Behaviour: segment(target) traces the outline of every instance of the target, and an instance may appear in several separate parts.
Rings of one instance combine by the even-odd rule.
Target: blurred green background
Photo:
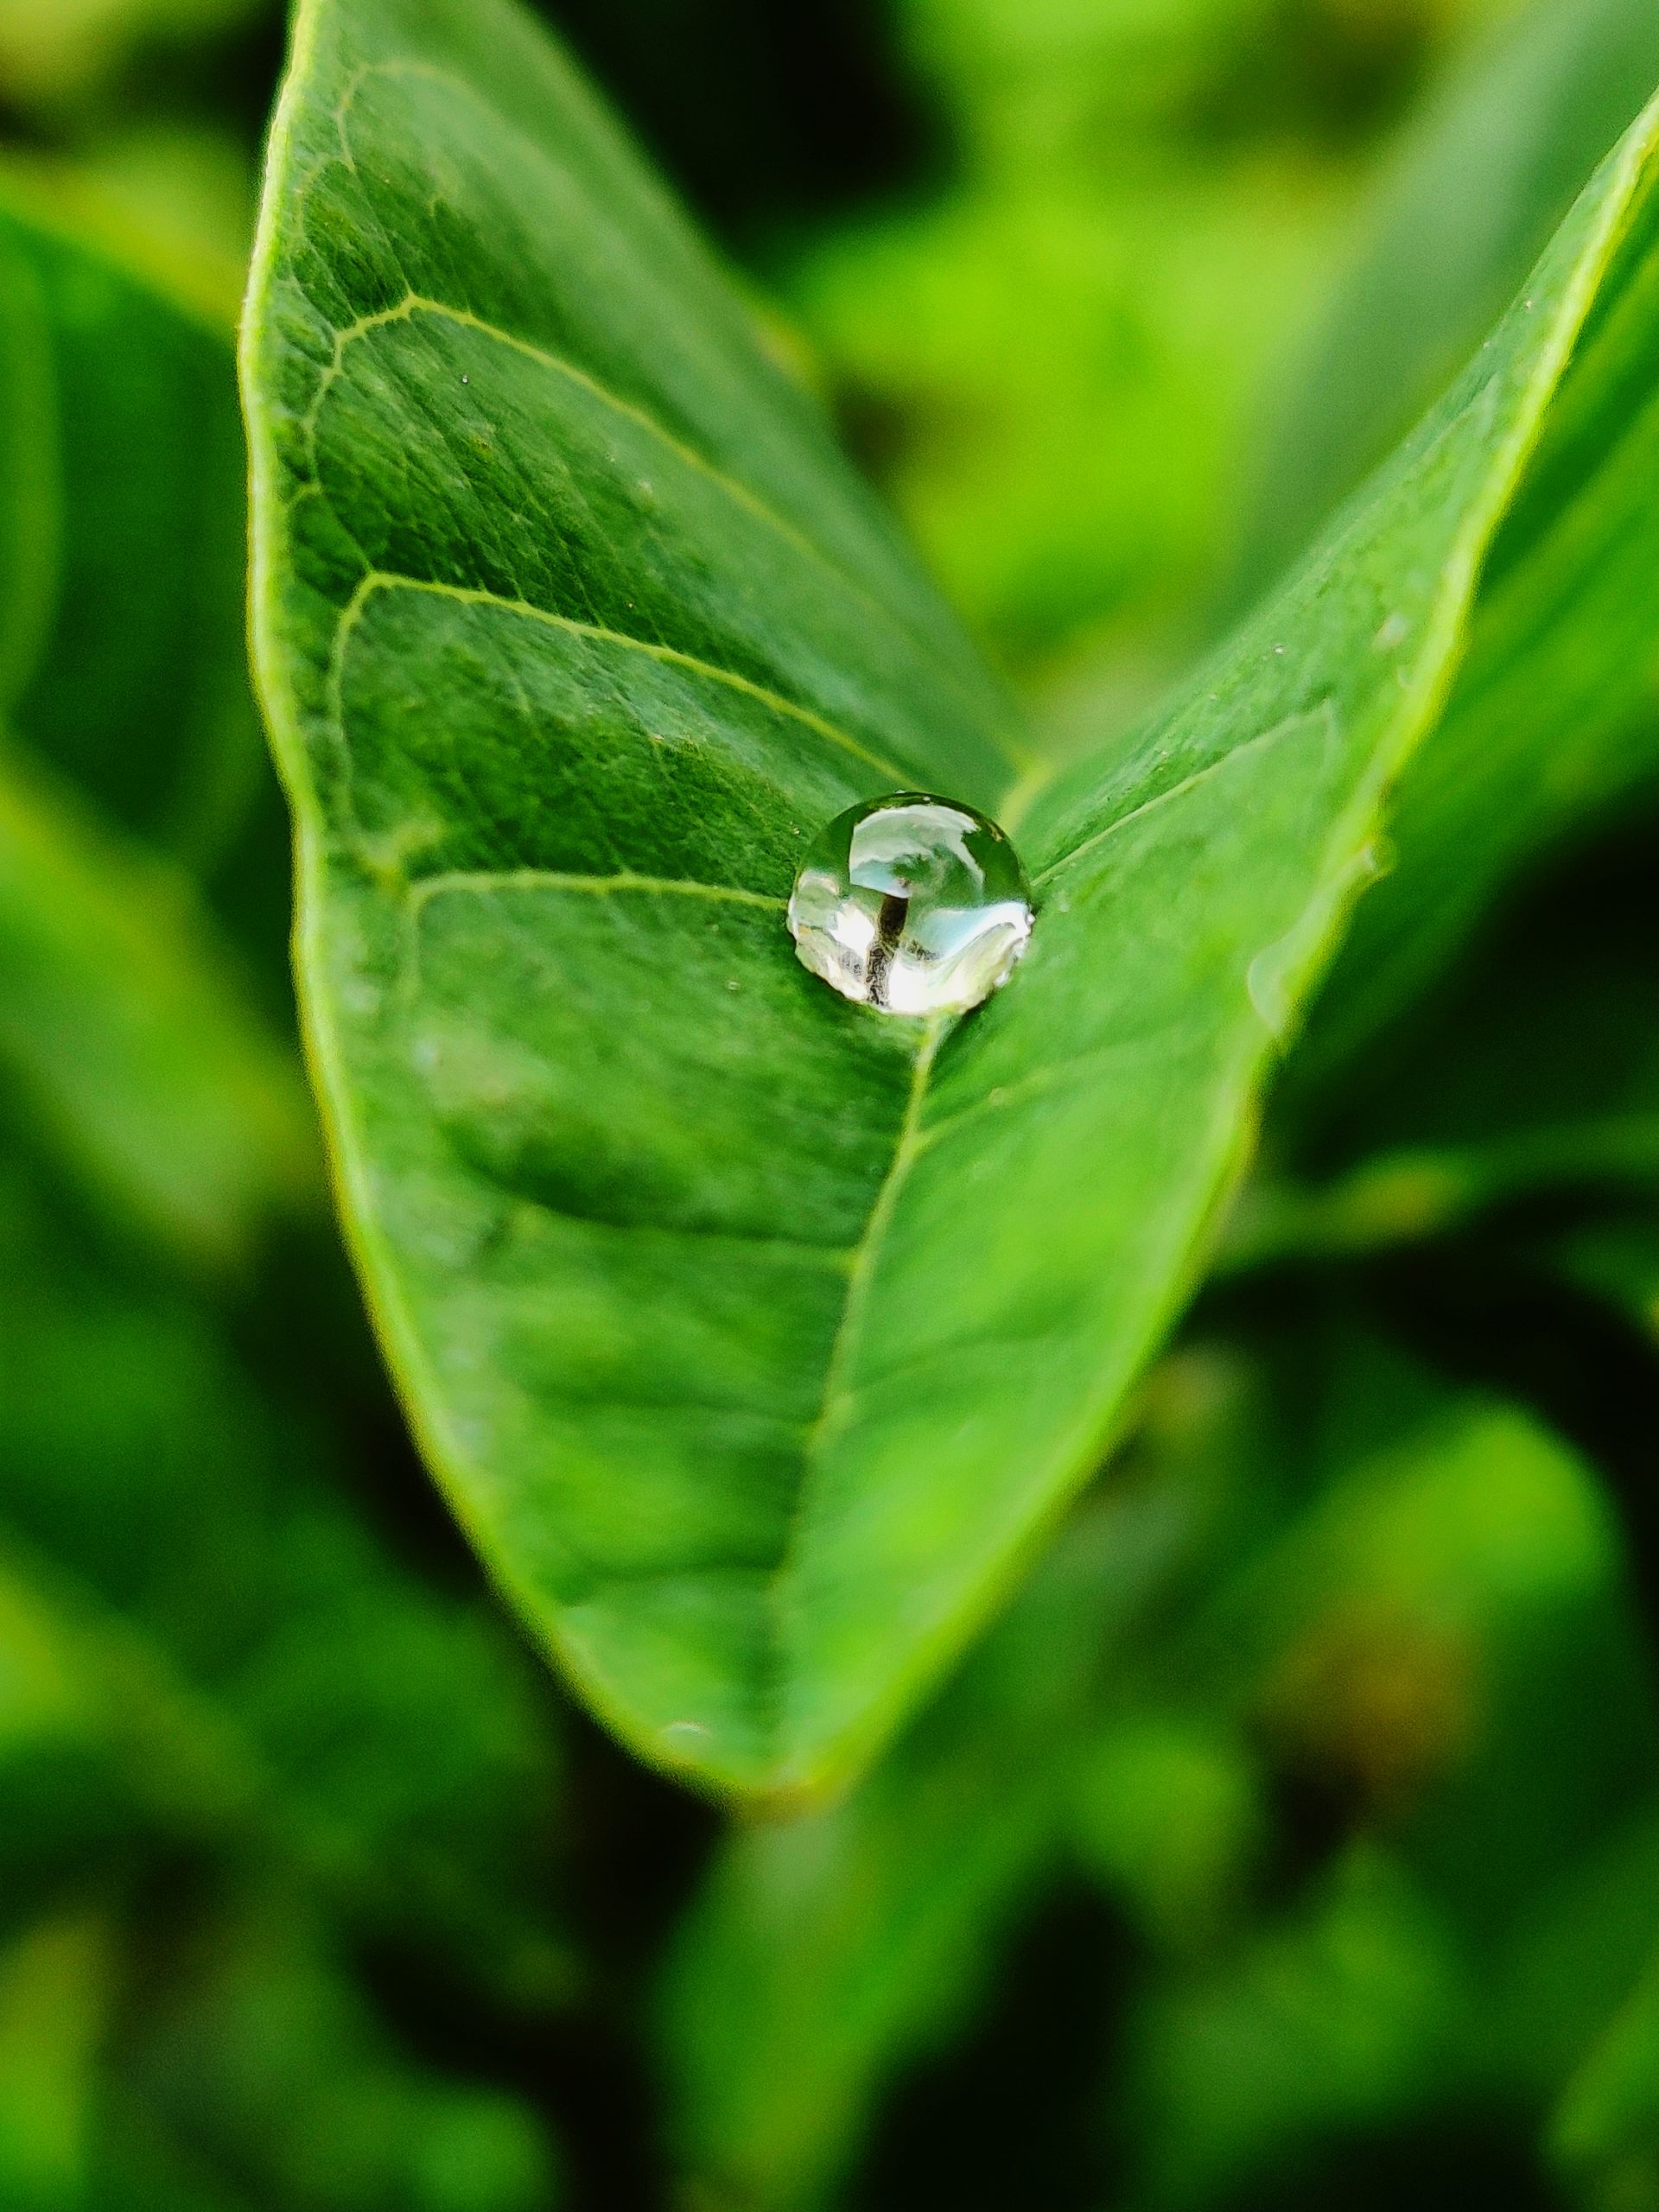
[[[1447,981],[1386,1010],[1339,1080],[1290,1079],[1211,1286],[1145,1391],[1137,1431],[957,1679],[849,1801],[788,1825],[740,1829],[628,1762],[545,1678],[429,1492],[375,1357],[330,1223],[285,981],[286,834],[243,670],[241,467],[230,344],[284,26],[267,0],[0,0],[0,2205],[23,2212],[636,2212],[958,2211],[1292,2212],[1304,2205],[1659,2208],[1659,811],[1648,788],[1568,792],[1543,864],[1470,919]],[[1057,747],[1134,721],[1262,587],[1469,351],[1592,165],[1659,80],[1659,10],[1608,0],[546,0],[545,7],[736,261],[778,348],[816,391]]]

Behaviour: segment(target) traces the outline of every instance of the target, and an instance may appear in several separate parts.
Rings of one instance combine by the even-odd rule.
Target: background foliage
[[[1326,2202],[1659,2205],[1659,1722],[1653,1659],[1659,1409],[1659,1049],[1655,1043],[1650,339],[1580,362],[1629,397],[1603,467],[1585,469],[1567,412],[1534,508],[1500,542],[1466,670],[1395,830],[1398,849],[1270,1109],[1262,1162],[1178,1343],[1146,1382],[1135,1428],[1000,1622],[855,1793],[785,1824],[734,1825],[626,1759],[554,1686],[436,1506],[392,1404],[335,1242],[296,1052],[283,964],[286,835],[243,673],[241,464],[229,345],[282,28],[259,0],[3,0],[0,87],[9,149],[0,207],[0,2199],[18,2205],[515,2212],[550,2205],[1293,2207]],[[1492,322],[1592,168],[1659,79],[1659,36],[1644,6],[1429,0],[896,0],[896,4],[548,5],[739,261],[782,351],[818,391],[1058,751],[1133,725],[1381,454]],[[1512,639],[1538,592],[1574,614],[1517,664]]]

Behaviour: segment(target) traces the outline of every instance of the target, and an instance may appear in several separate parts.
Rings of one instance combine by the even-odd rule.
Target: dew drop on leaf
[[[964,804],[905,791],[855,806],[832,821],[812,842],[795,881],[787,915],[801,963],[847,998],[887,1013],[911,1016],[962,1012],[978,1005],[1005,982],[1027,947],[1033,921],[1029,884],[1014,847],[995,823]]]

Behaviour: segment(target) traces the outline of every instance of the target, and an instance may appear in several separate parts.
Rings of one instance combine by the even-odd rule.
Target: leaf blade
[[[818,1789],[858,1764],[968,1632],[1097,1454],[1132,1377],[1179,1302],[1273,1052],[1362,875],[1385,784],[1444,694],[1476,573],[1647,159],[1636,138],[1581,209],[1540,279],[1543,311],[1514,325],[1360,516],[1236,648],[1231,669],[1131,755],[1039,798],[1030,825],[1047,906],[1016,983],[947,1037],[832,1003],[795,965],[778,916],[799,831],[880,785],[823,724],[904,774],[993,803],[1015,774],[1007,713],[794,397],[772,381],[701,260],[555,60],[510,12],[310,0],[281,114],[244,353],[255,458],[257,658],[300,833],[307,1016],[361,1268],[424,1448],[490,1566],[607,1720],[645,1755],[717,1787],[778,1795]],[[800,556],[714,477],[734,479],[825,555]],[[1307,634],[1288,665],[1268,625],[1294,619]],[[407,600],[422,625],[373,628]],[[677,463],[639,411],[695,455]]]

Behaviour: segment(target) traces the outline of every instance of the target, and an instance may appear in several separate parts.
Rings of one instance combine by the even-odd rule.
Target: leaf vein
[[[725,686],[798,723],[887,776],[903,783],[905,772],[814,711],[751,679],[701,657],[600,624],[585,621],[480,587],[463,586],[372,569],[359,581],[337,623],[332,679],[336,693],[335,719],[342,742],[344,715],[337,696],[346,645],[368,601],[377,591],[408,590],[444,598],[461,604],[494,607],[570,634],[631,650]]]
[[[413,880],[410,887],[410,902],[417,911],[435,898],[454,893],[478,894],[541,889],[599,895],[619,893],[692,896],[779,912],[786,910],[785,899],[739,887],[686,879],[667,879],[622,871],[606,875],[527,868],[506,870],[457,870]]]
[[[1070,849],[1033,877],[1034,886],[1050,882],[1074,863],[1140,818],[1189,794],[1255,748],[1266,745],[1306,720],[1306,715],[1298,715],[1280,720],[1219,754],[1170,786],[1140,801]],[[1320,702],[1327,715],[1332,710],[1332,701]]]
[[[374,331],[425,314],[479,333],[568,380],[607,408],[645,431],[679,461],[830,576],[855,601],[911,639],[939,671],[958,680],[941,657],[895,618],[893,610],[858,583],[829,553],[752,489],[678,437],[649,410],[625,398],[566,357],[550,351],[469,310],[412,290],[392,307],[371,312],[334,332],[333,356],[319,374],[317,388],[301,420],[301,433],[311,474],[317,475],[316,429],[328,394],[341,374],[346,349]],[[1027,772],[1028,763],[999,741],[998,747],[1014,767]]]

